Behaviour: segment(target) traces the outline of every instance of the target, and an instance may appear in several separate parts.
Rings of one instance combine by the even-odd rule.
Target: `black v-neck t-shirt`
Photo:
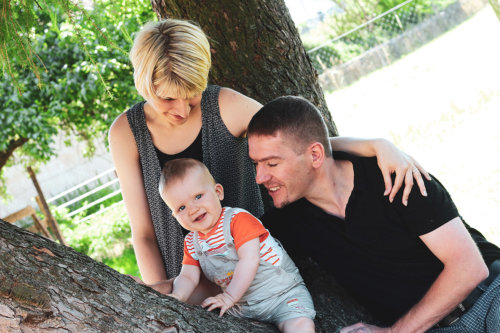
[[[281,209],[272,209],[263,216],[262,220],[273,236],[280,240],[290,255],[309,256],[334,275],[339,283],[384,324],[389,325],[393,323],[419,301],[443,269],[443,265],[418,237],[436,229],[459,215],[447,191],[435,178],[431,181],[425,181],[428,197],[421,196],[417,186],[413,187],[406,208],[401,202],[401,190],[392,203],[384,195],[384,182],[375,158],[363,158],[340,152],[334,152],[334,159],[351,161],[354,169],[354,187],[347,203],[345,219],[330,214],[314,205],[305,199],[301,199]],[[500,250],[494,246],[499,257]]]

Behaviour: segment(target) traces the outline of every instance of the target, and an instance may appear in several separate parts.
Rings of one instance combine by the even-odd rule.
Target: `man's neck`
[[[306,195],[306,199],[315,205],[329,213],[345,219],[345,209],[354,186],[354,174],[352,162],[343,160],[335,160],[332,158],[327,158],[322,166],[317,171],[317,176],[312,184],[310,194]]]

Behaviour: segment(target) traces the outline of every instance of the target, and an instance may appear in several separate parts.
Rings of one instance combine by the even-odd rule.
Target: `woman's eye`
[[[180,212],[184,210],[185,208],[185,206],[180,206],[182,207],[179,207],[178,211]]]
[[[197,194],[199,195],[196,195],[195,199],[200,199],[202,196],[202,194]]]

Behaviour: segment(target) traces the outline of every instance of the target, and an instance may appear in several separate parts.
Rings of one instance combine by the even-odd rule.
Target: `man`
[[[325,125],[319,112],[312,104],[301,98],[289,96],[279,98],[265,105],[252,119],[248,128],[249,155],[256,165],[256,181],[266,187],[276,208],[265,214],[262,221],[292,255],[300,253],[311,257],[335,276],[339,283],[373,314],[385,328],[359,323],[344,329],[340,332],[422,332],[437,326],[443,332],[471,332],[500,331],[500,278],[493,279],[498,273],[492,272],[486,281],[476,288],[489,275],[488,266],[500,266],[500,249],[487,241],[475,230],[464,224],[446,189],[435,179],[426,182],[427,196],[421,196],[413,189],[406,207],[399,199],[390,204],[384,195],[384,180],[377,167],[375,158],[362,158],[339,152],[332,156]],[[476,243],[470,234],[477,238]]]

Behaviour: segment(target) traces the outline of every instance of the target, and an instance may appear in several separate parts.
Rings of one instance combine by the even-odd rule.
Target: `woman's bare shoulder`
[[[131,144],[135,146],[135,140],[129,125],[127,117],[126,112],[124,112],[115,119],[110,127],[108,135],[109,145],[110,143],[111,150],[118,148],[124,147],[130,148]]]
[[[262,106],[259,102],[232,89],[223,87],[220,92],[219,97],[219,106],[222,119],[231,133],[237,137],[243,136],[246,132],[249,122],[253,116]]]

